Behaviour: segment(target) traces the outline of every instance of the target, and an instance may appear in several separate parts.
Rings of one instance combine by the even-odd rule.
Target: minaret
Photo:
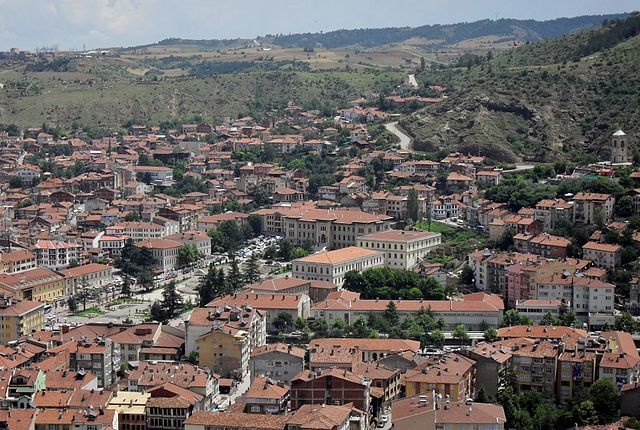
[[[611,144],[611,163],[624,163],[628,162],[629,158],[628,154],[629,152],[629,147],[627,135],[620,129],[613,134]]]

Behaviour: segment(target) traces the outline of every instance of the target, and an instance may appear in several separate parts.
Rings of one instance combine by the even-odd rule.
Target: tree
[[[328,331],[328,325],[325,319],[324,318],[320,318],[316,320],[311,324],[311,329],[313,330],[315,337],[324,337],[327,335]]]
[[[305,249],[301,247],[295,247],[292,252],[291,251],[290,258],[291,260],[296,259],[303,258],[309,255],[309,252]]]
[[[262,220],[260,216],[256,214],[250,214],[247,219],[247,223],[251,228],[253,232],[254,237],[262,234],[262,230],[263,226],[262,224]]]
[[[194,350],[195,351],[191,351],[187,359],[188,362],[192,364],[197,365],[199,361],[199,352]]]
[[[415,222],[419,220],[419,207],[418,194],[415,189],[411,189],[408,194],[407,209],[407,217]]]
[[[498,241],[496,243],[496,247],[497,247],[501,250],[506,251],[512,248],[514,244],[513,233],[510,229],[505,229],[505,230]]]
[[[203,256],[201,252],[197,249],[195,245],[191,244],[185,244],[178,249],[177,260],[177,265],[182,268],[189,266],[195,263],[200,260]]]
[[[573,310],[569,310],[565,312],[564,312],[560,315],[559,322],[558,320],[559,325],[570,327],[575,326],[577,323],[577,318],[576,314]]]
[[[280,244],[279,246],[278,257],[283,260],[289,261],[291,259],[291,255],[294,248],[294,247],[291,241],[287,239],[284,239]]]
[[[150,291],[153,290],[154,284],[154,277],[152,272],[148,269],[144,269],[137,277],[138,283],[146,293]]]
[[[131,282],[128,276],[127,275],[123,275],[121,287],[121,294],[127,297],[131,297],[132,293],[131,288]]]
[[[633,205],[633,201],[632,197],[628,196],[624,196],[617,201],[616,202],[615,207],[616,213],[620,216],[624,217],[628,217],[632,216],[634,212]]]
[[[399,316],[398,316],[396,304],[392,301],[390,301],[387,305],[387,306],[383,314],[383,318],[393,327],[393,326],[397,326],[399,323]]]
[[[438,348],[442,348],[444,346],[445,340],[445,336],[441,329],[435,329],[428,335],[428,339],[430,343],[434,346]]]
[[[620,316],[616,317],[615,326],[616,330],[627,332],[633,334],[638,330],[638,323],[632,316],[629,312],[625,311]]]
[[[307,320],[302,317],[298,317],[294,322],[294,328],[295,326],[296,330],[303,331],[307,329],[308,329],[308,324]]]
[[[273,322],[273,326],[280,332],[284,332],[288,328],[292,328],[294,322],[292,317],[289,313],[285,312],[279,312]]]
[[[215,286],[218,272],[212,262],[209,267],[207,274],[201,279],[197,289],[199,297],[199,306],[202,307],[206,306],[206,304],[212,301],[215,297]]]
[[[177,315],[182,309],[183,303],[183,299],[177,290],[177,287],[175,281],[171,281],[164,289],[162,293],[163,298],[161,304],[162,309],[165,319],[170,319]]]
[[[512,309],[505,312],[502,320],[499,327],[504,327],[522,325],[531,325],[532,323],[530,319],[525,316],[521,315],[517,310]]]
[[[459,324],[454,327],[454,328],[452,332],[452,337],[459,340],[461,344],[462,345],[467,342],[470,338],[464,325],[463,324]]]
[[[154,301],[150,308],[150,319],[154,321],[163,322],[166,320],[166,317],[161,304],[159,301]]]
[[[477,392],[475,401],[479,403],[489,403],[490,401],[489,397],[486,392],[484,388],[484,386],[481,386]]]
[[[558,318],[557,318],[550,312],[546,312],[540,322],[540,325],[549,326],[555,326],[560,325],[559,322]]]
[[[21,177],[17,176],[12,176],[9,180],[9,188],[22,188],[24,187],[24,183]]]
[[[598,416],[598,422],[601,424],[605,424],[613,422],[618,419],[619,413],[619,406],[618,391],[612,380],[608,378],[602,378],[593,383],[589,391],[589,399],[593,402],[593,406]]]
[[[420,70],[423,71],[424,71],[426,66],[425,62],[425,58],[423,57],[421,57],[420,60]]]
[[[496,329],[494,328],[487,328],[484,332],[483,336],[485,341],[490,342],[495,342],[498,338],[498,334]]]
[[[472,285],[474,281],[474,278],[475,274],[472,268],[467,264],[465,264],[461,272],[460,277],[460,282],[464,285]]]
[[[334,337],[343,337],[345,336],[348,325],[345,319],[338,316],[335,320],[331,330],[331,336]]]
[[[256,283],[260,281],[260,273],[258,255],[254,252],[249,258],[245,264],[244,269],[244,279],[246,283],[251,284]]]
[[[124,219],[126,221],[140,221],[141,218],[139,213],[134,211],[132,212],[127,213]]]
[[[231,260],[230,269],[227,275],[226,283],[228,292],[233,293],[240,289],[243,285],[243,278],[239,268],[237,260],[234,254]]]
[[[71,313],[74,314],[77,312],[78,308],[78,303],[75,295],[70,295],[67,300],[67,305]]]
[[[370,331],[367,322],[363,316],[359,316],[353,324],[352,327],[352,333],[353,337],[360,338],[365,338],[369,337]]]

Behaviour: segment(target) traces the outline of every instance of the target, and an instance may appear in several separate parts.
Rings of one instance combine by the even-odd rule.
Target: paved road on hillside
[[[385,128],[390,132],[397,136],[400,140],[399,146],[403,149],[411,149],[411,147],[413,140],[411,137],[407,135],[397,127],[398,122],[393,122],[385,124]]]

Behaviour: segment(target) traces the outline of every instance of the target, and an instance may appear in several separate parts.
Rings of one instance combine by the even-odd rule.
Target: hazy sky
[[[0,0],[0,49],[4,50],[13,47],[32,49],[38,46],[58,44],[61,49],[76,49],[115,46],[129,46],[154,42],[169,37],[198,38],[222,38],[253,37],[266,34],[326,31],[345,28],[400,26],[412,26],[470,21],[487,18],[520,18],[547,19],[588,14],[602,14],[640,10],[640,0],[323,0],[319,1],[303,0]]]

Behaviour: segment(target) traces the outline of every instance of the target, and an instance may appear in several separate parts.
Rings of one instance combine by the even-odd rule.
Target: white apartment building
[[[106,234],[112,236],[127,236],[135,242],[146,240],[163,238],[169,234],[166,227],[162,225],[150,222],[123,222],[113,226],[106,228]]]
[[[0,253],[0,273],[18,273],[33,269],[37,266],[37,262],[36,255],[30,251],[19,249],[10,252]]]
[[[589,242],[582,246],[583,252],[583,258],[593,261],[594,265],[610,269],[614,269],[621,265],[621,260],[622,250],[621,246],[614,244],[607,244],[595,242]]]
[[[38,266],[43,266],[53,270],[57,270],[66,268],[73,262],[79,260],[82,250],[82,246],[65,242],[52,240],[38,240],[34,248],[35,253]]]
[[[127,241],[129,237],[125,235],[107,235],[105,234],[97,239],[97,246],[100,250],[108,253],[112,257],[119,256]]]
[[[343,284],[345,274],[350,271],[361,271],[372,268],[384,267],[384,252],[378,251],[351,246],[342,249],[314,254],[303,258],[297,259],[292,262],[292,276],[296,278],[307,280],[318,280],[331,282],[339,286]]]
[[[401,270],[407,270],[416,266],[420,260],[424,258],[433,250],[441,244],[441,234],[422,231],[389,230],[358,237],[358,247],[384,252],[384,257],[385,267]]]
[[[211,255],[211,239],[206,232],[189,230],[181,233],[172,234],[166,237],[166,239],[173,240],[179,242],[183,245],[193,245],[202,255],[206,257]]]
[[[604,332],[600,335],[606,340],[607,346],[599,365],[599,379],[607,378],[611,379],[618,388],[626,384],[634,384],[640,382],[640,356],[635,346],[632,335],[628,333],[620,331],[613,332]]]
[[[537,202],[535,209],[535,219],[543,222],[545,228],[554,228],[562,219],[570,223],[573,221],[573,204],[561,199],[545,199]]]
[[[540,280],[537,284],[537,294],[539,300],[553,300],[564,301],[569,304],[569,308],[575,312],[579,321],[599,326],[605,323],[615,324],[614,311],[615,285],[607,283],[597,279],[591,279],[580,276],[563,274]]]
[[[164,273],[171,272],[176,268],[178,252],[182,245],[180,242],[166,239],[152,239],[146,240],[137,243],[136,246],[140,248],[146,248],[150,250],[152,254],[156,259],[156,267],[163,270]]]
[[[135,170],[136,174],[140,176],[143,181],[147,176],[150,182],[155,185],[171,185],[173,182],[173,171],[171,168],[160,166],[135,166]]]

